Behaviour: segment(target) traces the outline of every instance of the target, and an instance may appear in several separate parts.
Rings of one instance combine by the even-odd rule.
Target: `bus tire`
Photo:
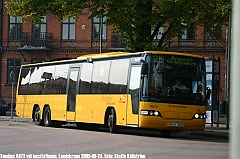
[[[51,113],[50,107],[48,106],[44,109],[44,113],[43,120],[45,126],[48,127],[52,126]]]
[[[116,113],[114,109],[112,108],[110,111],[110,113],[108,117],[108,125],[110,133],[117,133],[118,131],[119,130],[117,125],[116,124]]]
[[[37,106],[35,109],[34,113],[34,117],[33,118],[36,126],[37,125],[42,126],[43,124],[43,122],[40,117],[41,117],[40,108]]]
[[[170,137],[170,136],[172,132],[168,130],[162,130],[161,132],[161,136],[166,137]]]

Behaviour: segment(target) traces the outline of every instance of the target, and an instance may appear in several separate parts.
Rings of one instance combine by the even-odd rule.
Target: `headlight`
[[[153,111],[149,111],[149,115],[152,116],[154,114]]]
[[[159,114],[158,110],[157,112],[156,110],[154,113],[155,116],[158,116]]]
[[[160,112],[155,110],[142,110],[141,113],[141,115],[146,116],[158,116],[162,117]]]
[[[204,114],[200,114],[196,113],[193,118],[196,119],[205,119],[206,117],[206,115]]]
[[[199,114],[195,114],[195,118],[199,118]]]

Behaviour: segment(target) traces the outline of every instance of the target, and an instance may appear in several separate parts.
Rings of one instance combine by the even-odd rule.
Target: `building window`
[[[42,63],[47,61],[44,59],[37,58],[35,59],[31,59],[31,62],[32,64],[37,63]]]
[[[205,26],[204,31],[205,35],[205,39],[208,40],[213,39],[211,40],[221,39],[222,36],[221,31],[222,31],[221,26],[211,27],[213,26]]]
[[[45,17],[41,20],[41,24],[34,24],[33,27],[33,39],[42,40],[46,39],[45,38],[46,28],[46,16],[43,16]]]
[[[182,39],[191,40],[195,39],[195,38],[194,23],[193,25],[193,23],[189,25],[185,24],[182,24],[186,26],[186,29],[182,31],[184,32],[181,36],[180,38]]]
[[[162,37],[163,32],[164,34],[164,27],[160,27],[158,32],[154,38],[153,40],[160,40]],[[152,34],[154,31],[155,30],[152,30]]]
[[[97,40],[96,41],[100,40],[100,30],[102,27],[102,40],[106,40],[107,34],[107,28],[105,24],[106,18],[107,17],[100,18],[94,17],[93,20],[93,40]]]
[[[76,38],[76,20],[72,18],[68,18],[62,22],[62,40],[75,40]]]
[[[9,40],[20,40],[21,35],[22,31],[22,17],[16,17],[10,16],[9,29]]]
[[[8,69],[7,74],[8,72],[7,77],[8,77],[7,79],[7,83],[10,83],[8,84],[12,83],[11,74],[14,73],[13,80],[14,78],[14,84],[17,84],[18,77],[20,69],[21,63],[21,59],[8,59],[7,62],[8,62],[7,66],[8,64]]]

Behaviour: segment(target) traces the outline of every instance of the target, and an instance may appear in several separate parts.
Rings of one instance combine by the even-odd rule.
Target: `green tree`
[[[114,26],[113,33],[125,33],[121,40],[127,44],[127,49],[133,51],[154,50],[162,50],[166,44],[166,42],[174,37],[182,35],[188,24],[193,24],[194,29],[201,25],[214,26],[226,26],[229,19],[229,14],[231,7],[231,0],[19,0],[6,2],[5,4],[9,14],[13,16],[22,16],[26,22],[38,23],[42,17],[42,16],[51,14],[58,16],[60,22],[62,17],[69,18],[69,17],[76,18],[81,14],[82,10],[88,8],[91,12],[90,19],[96,16],[101,17],[106,16],[107,20],[105,21],[106,25]],[[158,48],[153,48],[152,43],[153,39],[159,32],[159,27],[164,27],[165,30],[158,42]]]

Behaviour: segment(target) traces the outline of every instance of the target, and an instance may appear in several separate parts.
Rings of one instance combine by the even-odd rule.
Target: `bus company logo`
[[[169,103],[169,108],[187,108],[187,106],[182,105],[170,104]]]
[[[125,103],[125,101],[123,101],[120,97],[119,103]]]
[[[107,96],[103,95],[102,94],[101,101],[108,101],[106,102],[112,101],[112,96],[108,95]]]
[[[176,111],[175,116],[180,116],[180,114],[181,113],[177,112]]]

